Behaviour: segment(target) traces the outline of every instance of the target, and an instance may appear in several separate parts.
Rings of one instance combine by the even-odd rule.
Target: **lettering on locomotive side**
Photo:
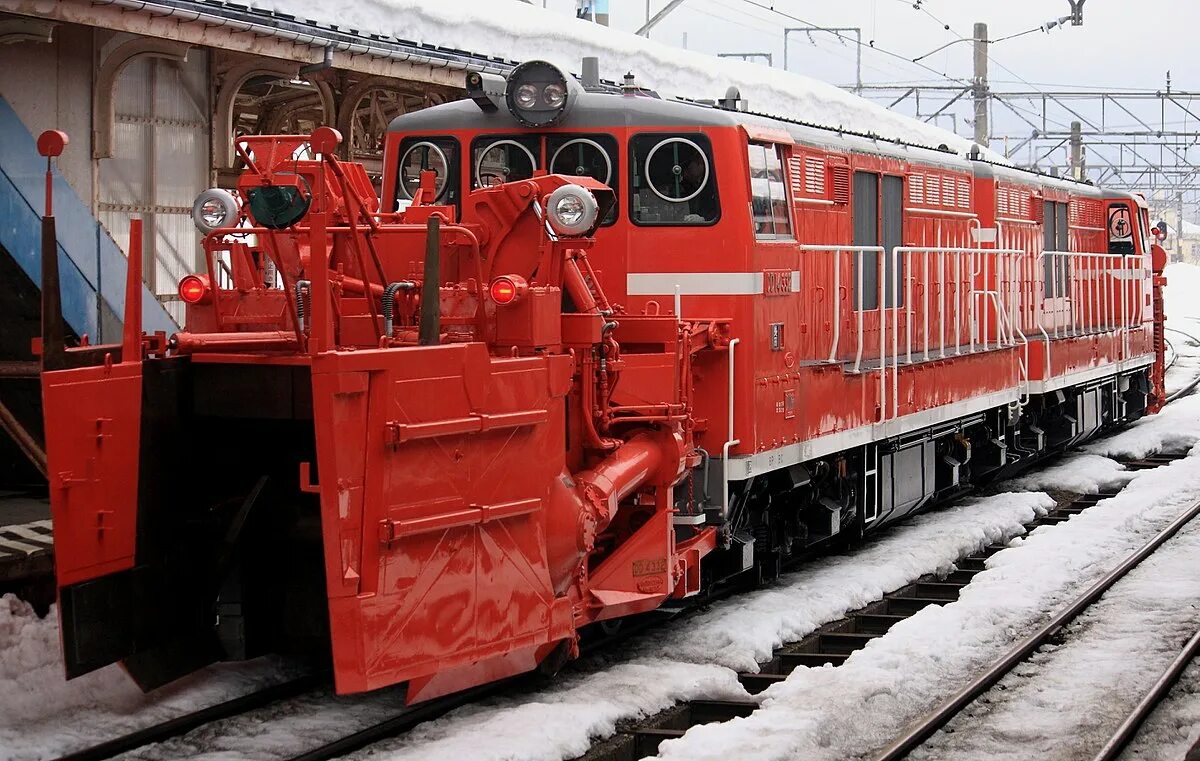
[[[764,294],[770,296],[791,294],[792,288],[793,273],[788,270],[764,270]]]
[[[652,559],[642,559],[633,561],[632,566],[632,576],[644,576],[665,573],[667,569],[667,562],[666,558],[654,558]]]

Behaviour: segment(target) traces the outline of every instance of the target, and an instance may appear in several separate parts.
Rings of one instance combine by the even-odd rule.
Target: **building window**
[[[748,147],[750,179],[752,198],[752,216],[756,238],[768,240],[792,238],[789,204],[787,199],[782,158],[779,146],[750,143]]]
[[[644,134],[633,137],[630,144],[631,194],[631,216],[635,224],[646,226],[699,226],[715,224],[720,215],[718,191],[710,144],[706,137],[698,134],[680,135]]]

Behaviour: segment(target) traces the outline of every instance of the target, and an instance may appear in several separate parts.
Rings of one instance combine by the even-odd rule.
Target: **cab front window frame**
[[[720,191],[711,140],[702,132],[645,132],[633,135],[628,142],[629,178],[628,189],[630,219],[635,225],[645,227],[707,227],[717,224],[721,218]]]

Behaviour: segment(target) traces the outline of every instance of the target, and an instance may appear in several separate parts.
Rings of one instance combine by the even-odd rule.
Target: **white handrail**
[[[729,355],[728,386],[728,436],[722,448],[722,476],[723,480],[722,499],[722,519],[729,519],[729,452],[732,447],[740,444],[740,440],[734,438],[735,382],[735,353],[737,344],[740,343],[740,338],[733,338],[728,345]]]
[[[1143,273],[1145,255],[1090,252],[1044,251],[1035,256],[1038,262],[1050,261],[1051,296],[1046,296],[1044,286],[1041,301],[1042,307],[1037,317],[1039,325],[1043,325],[1048,315],[1052,317],[1053,337],[1078,336],[1119,331],[1123,333],[1119,338],[1122,351],[1127,352],[1129,336],[1126,329],[1140,324],[1130,310],[1128,295],[1130,269],[1135,266]],[[1065,297],[1059,284],[1061,272],[1069,279],[1067,291],[1071,296]],[[1050,309],[1047,302],[1062,300],[1061,306]],[[1118,297],[1113,291],[1113,286],[1120,290],[1120,311],[1118,314]],[[1112,279],[1112,286],[1105,280]],[[1139,304],[1139,316],[1143,307]]]
[[[823,245],[801,244],[798,249],[807,252],[834,253],[833,286],[832,290],[834,307],[832,342],[829,355],[829,362],[837,362],[837,351],[840,341],[841,281],[841,253],[857,254],[857,285],[856,294],[858,299],[853,306],[857,314],[858,342],[854,368],[854,372],[859,372],[861,365],[863,345],[863,314],[865,310],[861,309],[863,281],[862,253],[873,251],[879,253],[881,260],[885,252],[882,246]]]

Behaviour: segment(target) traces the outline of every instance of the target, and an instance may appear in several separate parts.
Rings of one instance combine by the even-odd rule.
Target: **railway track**
[[[44,615],[55,598],[52,522],[44,517],[49,515],[49,507],[45,500],[22,493],[0,494],[0,517],[19,516],[12,525],[0,525],[0,594],[11,593],[32,604],[39,614]]]
[[[1200,654],[1200,630],[1197,630],[1166,668],[1101,749],[1094,757],[1092,761],[1111,761],[1118,758],[1136,734],[1141,726],[1170,692],[1172,687],[1192,661]],[[1193,755],[1200,759],[1200,739],[1188,754],[1188,761],[1192,759]]]
[[[783,644],[756,672],[739,673],[738,679],[747,692],[754,695],[785,679],[797,667],[839,666],[874,639],[882,636],[897,623],[930,606],[952,603],[976,574],[984,569],[988,558],[1006,547],[995,543],[977,553],[958,559],[953,571],[945,576],[928,575],[886,594],[879,600],[823,626],[797,642]],[[699,699],[680,704],[640,721],[621,727],[616,734],[597,743],[576,761],[630,761],[656,755],[662,742],[683,736],[690,727],[747,717],[760,707],[756,700],[715,700]],[[1058,524],[1121,492],[1115,489],[1092,494],[1080,495],[1026,524],[1027,532],[1042,526]],[[1141,471],[1169,464],[1183,455],[1160,454],[1124,463],[1128,469]],[[1187,519],[1175,526],[1175,531],[1200,512],[1198,504]],[[1065,621],[1046,629],[1052,634],[1058,632]],[[902,758],[914,745],[899,754],[880,758]],[[1009,663],[1009,669],[1020,663],[1022,659]]]
[[[886,632],[896,623],[930,605],[943,605],[953,601],[992,555],[1005,545],[993,545],[959,560],[956,570],[944,577],[927,576],[887,594],[884,598],[823,627],[798,642],[782,646],[757,673],[743,673],[737,678],[752,695],[786,678],[791,671],[800,666],[840,665],[855,651]],[[305,676],[134,732],[60,757],[55,761],[99,761],[185,735],[197,729],[275,705],[328,686],[326,677]],[[578,761],[622,761],[656,754],[660,742],[680,736],[691,726],[747,716],[759,707],[756,701],[696,700],[677,706],[620,731],[594,747]],[[528,677],[518,677],[410,707],[352,733],[284,758],[288,761],[321,761],[337,758],[404,733],[423,723],[484,698],[513,688]],[[1119,492],[1112,490],[1079,496],[1026,524],[1027,529],[1058,524]],[[1155,455],[1124,463],[1129,470],[1143,470],[1168,464],[1182,455]],[[623,640],[644,631],[649,625],[639,623],[589,647],[595,651],[615,640]]]
[[[989,665],[969,683],[912,724],[898,737],[871,758],[875,761],[894,761],[905,757],[1032,655],[1039,648],[1061,632],[1064,627],[1092,605],[1104,594],[1200,514],[1200,501],[1188,508],[1144,545],[1130,555],[1057,612],[1046,622]],[[1195,644],[1183,651],[1173,664],[1177,671],[1171,676],[1171,670],[1157,681],[1155,688],[1139,705],[1096,759],[1113,759],[1132,736],[1141,722],[1165,695],[1169,687],[1191,660],[1195,648]]]

